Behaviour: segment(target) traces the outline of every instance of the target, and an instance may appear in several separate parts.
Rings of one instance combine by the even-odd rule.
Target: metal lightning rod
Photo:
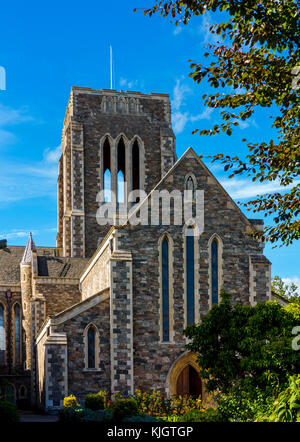
[[[113,89],[113,80],[112,65],[112,47],[110,44],[110,88]]]

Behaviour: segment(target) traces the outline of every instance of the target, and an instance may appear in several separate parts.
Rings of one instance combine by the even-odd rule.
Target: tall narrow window
[[[187,178],[185,185],[185,189],[188,191],[190,191],[190,193],[189,197],[192,197],[192,199],[195,199],[195,186],[194,181],[191,175]]]
[[[20,363],[20,348],[21,350],[20,343],[20,335],[21,331],[20,324],[20,307],[17,303],[14,307],[14,343],[15,359],[15,363],[18,364]]]
[[[162,244],[162,321],[163,341],[170,341],[170,329],[169,308],[170,308],[169,303],[169,246],[168,239],[164,237]]]
[[[117,171],[117,196],[118,194],[117,200],[118,202],[123,203],[125,202],[125,145],[123,139],[121,138],[118,144],[117,153],[117,162],[118,166]]]
[[[2,366],[5,362],[5,337],[4,318],[4,308],[0,303],[0,364],[2,364]]]
[[[111,200],[111,174],[110,153],[110,144],[108,138],[106,138],[104,143],[103,146],[103,178],[104,194],[104,198],[105,202],[110,202]]]
[[[132,152],[132,190],[136,190],[140,188],[140,163],[139,146],[137,140],[135,140],[133,145]]]
[[[218,240],[214,239],[211,245],[211,282],[212,300],[212,304],[218,304],[218,294],[219,290],[218,283],[218,270],[219,272],[218,265]]]
[[[193,324],[195,321],[195,288],[194,265],[194,230],[192,227],[188,227],[186,234],[186,291],[187,297],[186,301],[187,307],[187,324]]]
[[[95,345],[96,341],[95,336],[96,338],[96,331],[94,327],[92,326],[90,326],[88,330],[87,338],[88,342],[88,368],[95,368]]]

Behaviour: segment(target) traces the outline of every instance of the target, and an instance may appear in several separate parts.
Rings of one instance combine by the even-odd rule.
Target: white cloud
[[[19,124],[27,121],[32,120],[32,117],[28,115],[26,106],[19,109],[15,109],[5,106],[0,103],[0,127]]]
[[[125,78],[121,77],[119,82],[120,86],[121,87],[129,90],[135,87],[136,86],[138,86],[138,80],[129,80]]]
[[[203,120],[203,119],[207,120],[211,118],[210,117],[214,109],[213,108],[205,107],[205,108],[202,113],[198,114],[199,115],[192,116],[190,117],[190,121],[194,122],[195,121]]]
[[[12,132],[2,129],[0,129],[0,146],[2,146],[14,143],[16,141],[16,137]]]
[[[9,231],[0,232],[0,238],[1,238],[9,240],[19,238],[26,238],[28,237],[30,232],[29,231],[13,229]],[[39,233],[52,232],[56,232],[57,228],[55,227],[53,228],[47,228],[40,230],[34,229],[36,230],[31,230],[32,236],[41,234]]]
[[[172,123],[174,131],[177,134],[182,132],[188,122],[193,122],[205,119],[210,119],[210,116],[214,109],[209,108],[205,108],[201,114],[195,115],[190,114],[189,112],[181,109],[186,106],[185,98],[193,92],[190,87],[183,82],[184,77],[180,77],[182,78],[176,80],[175,86],[173,90],[172,109],[173,110],[172,117]]]
[[[29,235],[29,231],[19,231],[15,229],[8,232],[3,232],[5,233],[0,232],[0,238],[11,239],[26,237]],[[35,230],[34,232],[30,232],[32,233],[36,233]]]
[[[58,145],[57,147],[51,150],[52,149],[45,149],[44,154],[44,158],[46,163],[57,163],[61,155],[62,151],[61,145]]]
[[[13,126],[25,122],[29,121],[33,119],[27,112],[27,108],[23,107],[19,109],[15,109],[5,106],[0,103],[0,146],[3,146],[14,143],[16,142],[17,138],[12,132],[6,129],[7,126]]]
[[[207,13],[202,16],[202,22],[198,30],[198,32],[202,35],[203,39],[202,43],[206,44],[210,43],[212,44],[216,44],[219,39],[220,41],[220,36],[216,34],[211,33],[209,29],[214,24],[210,15],[209,12],[205,12]]]
[[[178,35],[182,32],[183,28],[184,27],[179,25],[177,26],[176,26],[173,32],[173,35],[177,36]]]
[[[191,93],[191,90],[186,84],[182,83],[181,79],[177,79],[176,82],[173,92],[173,95],[172,106],[175,111],[179,110],[181,106],[185,104],[184,100],[186,96],[187,95]]]
[[[189,117],[187,112],[183,113],[179,112],[175,112],[172,116],[172,122],[173,128],[175,133],[181,133],[184,129],[186,124],[189,120]]]
[[[0,192],[0,202],[6,203],[23,200],[31,198],[36,198],[49,196],[56,197],[57,164],[61,150],[61,146],[58,146],[53,149],[45,148],[43,155],[43,160],[30,163],[19,163],[17,168],[14,163],[3,162],[0,171],[0,179],[1,183]]]
[[[283,192],[290,189],[297,184],[300,183],[300,180],[293,183],[286,187],[280,186],[280,182],[276,181],[264,183],[256,182],[252,182],[251,180],[241,179],[231,178],[233,179],[221,179],[220,182],[233,199],[246,199],[269,193],[279,192]]]
[[[297,293],[300,295],[300,277],[296,276],[292,277],[282,278],[283,282],[289,286],[293,283],[294,284],[298,287]]]

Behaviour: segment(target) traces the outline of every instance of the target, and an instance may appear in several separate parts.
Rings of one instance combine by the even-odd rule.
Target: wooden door
[[[201,380],[196,370],[192,366],[188,365],[183,369],[178,378],[176,391],[178,395],[187,395],[202,396],[202,387]]]

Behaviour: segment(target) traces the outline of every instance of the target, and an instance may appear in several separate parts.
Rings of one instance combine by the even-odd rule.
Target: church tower
[[[59,162],[58,189],[58,227],[57,244],[63,256],[80,257],[91,257],[111,226],[97,224],[96,215],[99,205],[99,191],[109,192],[109,198],[115,198],[116,202],[127,203],[130,191],[139,189],[149,193],[176,161],[175,138],[171,125],[171,109],[169,95],[156,93],[144,94],[132,91],[120,92],[111,89],[93,90],[89,88],[73,87],[71,93],[64,122],[62,137],[62,155]]]

